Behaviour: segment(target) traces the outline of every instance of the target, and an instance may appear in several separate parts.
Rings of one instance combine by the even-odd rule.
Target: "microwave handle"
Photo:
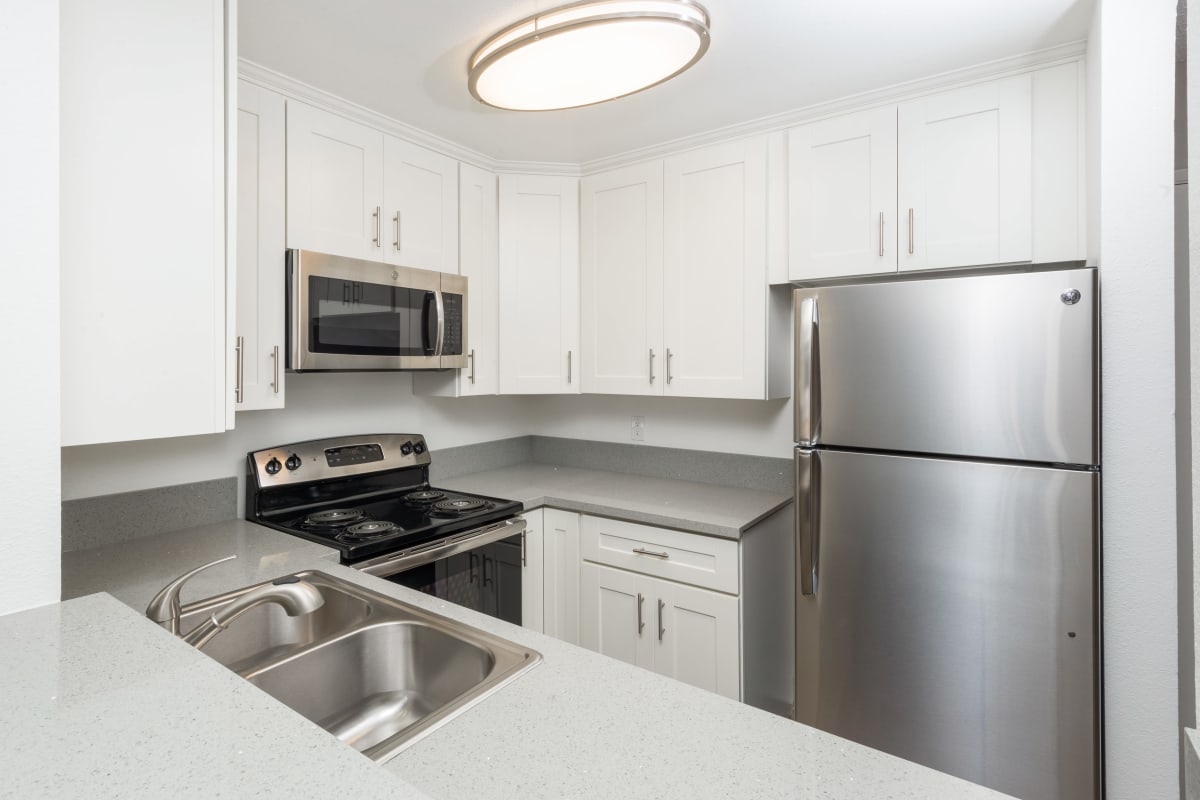
[[[437,318],[436,327],[436,331],[435,356],[441,356],[443,351],[445,331],[445,313],[443,292],[439,291],[434,292]]]

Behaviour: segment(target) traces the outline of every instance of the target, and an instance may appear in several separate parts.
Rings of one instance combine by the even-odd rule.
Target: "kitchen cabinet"
[[[522,590],[522,617],[524,626],[573,644],[579,644],[579,513],[547,508],[522,513],[527,522]]]
[[[238,86],[237,155],[237,282],[235,407],[237,411],[284,408],[285,281],[285,101],[282,95],[243,81]]]
[[[1070,63],[935,93],[904,102],[809,123],[789,130],[790,278],[799,281],[889,272],[990,264],[1071,260],[1084,258],[1081,62]]]
[[[458,190],[457,161],[333,114],[296,101],[287,102],[287,247],[447,272],[457,272],[457,198]]]
[[[737,542],[585,515],[581,517],[581,644],[585,647],[735,699],[741,699],[741,640],[739,630],[739,574]]]
[[[384,137],[381,132],[305,104],[289,100],[287,104],[287,247],[377,261],[383,260],[382,235],[383,169]]]
[[[61,352],[61,443],[65,446],[223,432],[233,412],[232,351],[227,322],[235,287],[227,286],[227,214],[234,200],[227,196],[227,158],[236,158],[225,130],[235,127],[237,83],[225,84],[235,47],[226,40],[226,7],[222,0],[181,0],[177,3],[123,0],[99,4],[80,0],[65,0],[60,7],[61,174],[53,179],[61,181],[61,343],[45,343]]]
[[[582,181],[582,335],[583,391],[599,393],[762,399],[789,396],[787,343],[790,314],[785,291],[771,291],[768,285],[768,136],[758,136],[587,177]]]
[[[417,372],[413,374],[413,390],[415,394],[455,396],[495,395],[499,389],[498,306],[498,220],[496,175],[464,163],[459,166],[458,215],[459,254],[458,273],[468,278],[468,296],[465,346],[468,359],[467,369]]]
[[[579,245],[578,178],[505,174],[499,177],[499,285],[500,393],[507,394],[579,393],[579,368]]]

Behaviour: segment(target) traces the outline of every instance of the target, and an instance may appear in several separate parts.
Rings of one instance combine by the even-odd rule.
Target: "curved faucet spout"
[[[209,618],[182,637],[184,641],[201,649],[214,637],[244,613],[262,604],[271,603],[280,605],[289,616],[298,616],[314,612],[324,604],[324,598],[317,587],[294,576],[286,576],[251,591],[213,611]]]

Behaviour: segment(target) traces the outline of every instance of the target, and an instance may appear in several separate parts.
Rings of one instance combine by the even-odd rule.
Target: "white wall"
[[[1099,258],[1102,286],[1103,597],[1107,786],[1108,800],[1162,800],[1179,797],[1178,761],[1177,610],[1174,446],[1173,96],[1175,11],[1174,0],[1100,0],[1097,36],[1092,36],[1089,80],[1098,81],[1099,125]]]
[[[413,397],[410,375],[402,373],[287,374],[287,407],[279,411],[238,412],[235,430],[222,434],[62,448],[62,491],[64,500],[233,476],[243,479],[247,451],[314,438],[381,432],[410,432],[424,434],[436,456],[437,449],[528,434],[524,397],[490,397],[451,399]]]
[[[1189,280],[1189,318],[1191,420],[1200,420],[1200,276]],[[1189,53],[1199,54],[1194,58],[1189,58],[1186,66],[1188,118],[1200,120],[1200,25],[1192,24],[1187,29],[1187,44]],[[1189,217],[1188,258],[1190,265],[1200,265],[1200,181],[1191,183],[1190,155],[1189,157],[1188,213]],[[1200,433],[1193,424],[1191,441],[1192,513],[1192,532],[1200,530],[1200,507],[1194,504],[1200,497]],[[1200,550],[1193,537],[1193,587],[1192,614],[1193,624],[1200,613]],[[1193,635],[1193,656],[1194,697],[1199,705],[1193,710],[1193,719],[1200,719],[1200,644],[1200,637]],[[1188,154],[1194,154],[1200,159],[1200,123],[1188,125]],[[1200,19],[1200,0],[1188,3],[1190,16],[1195,20]],[[1195,172],[1200,175],[1200,168]]]
[[[0,341],[5,342],[5,401],[4,458],[0,460],[0,503],[6,522],[0,526],[0,549],[9,555],[0,561],[0,614],[57,601],[60,595],[59,422],[59,146],[58,97],[59,15],[57,2],[0,1],[0,156],[0,219],[4,222],[0,239],[0,260],[5,266],[6,285],[0,293]]]

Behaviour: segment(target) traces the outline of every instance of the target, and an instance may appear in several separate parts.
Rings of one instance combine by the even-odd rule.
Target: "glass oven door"
[[[386,577],[390,581],[518,625],[522,624],[521,607],[521,535],[516,535],[466,552],[457,554]]]

